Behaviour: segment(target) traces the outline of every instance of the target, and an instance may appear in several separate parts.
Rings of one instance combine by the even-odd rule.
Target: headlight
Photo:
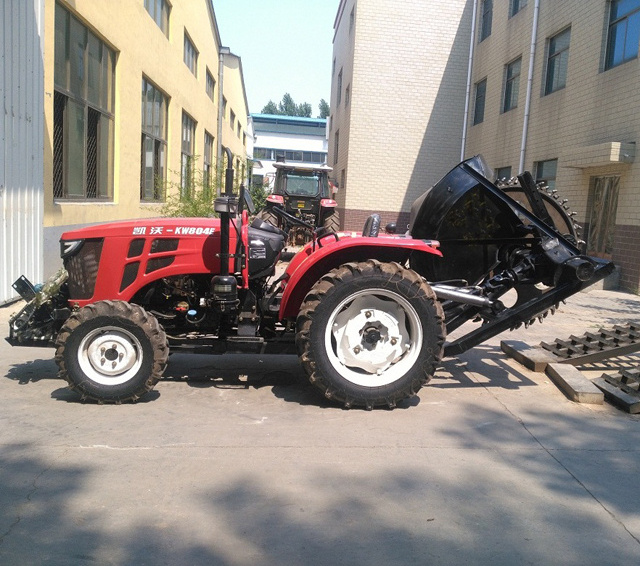
[[[84,240],[70,240],[66,241],[61,239],[60,244],[60,254],[62,259],[72,256],[78,253],[84,244]]]

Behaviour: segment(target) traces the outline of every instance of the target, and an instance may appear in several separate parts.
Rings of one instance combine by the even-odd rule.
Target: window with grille
[[[113,192],[113,145],[115,52],[102,41],[65,8],[57,3],[55,7],[54,100],[53,148],[53,187],[54,199],[111,199]]]
[[[141,167],[140,198],[145,201],[163,201],[166,176],[167,119],[168,100],[165,94],[143,76],[142,83],[141,103],[142,117]]]

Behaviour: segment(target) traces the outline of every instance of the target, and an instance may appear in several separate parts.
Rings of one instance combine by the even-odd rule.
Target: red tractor
[[[289,241],[296,244],[309,242],[313,235],[313,229],[323,227],[336,233],[339,229],[339,214],[337,210],[337,203],[334,199],[335,188],[328,179],[328,175],[333,169],[326,165],[314,165],[292,164],[279,161],[274,164],[276,171],[273,190],[266,200],[265,207],[256,215],[265,221],[287,231]],[[305,222],[301,225],[292,225],[274,211],[274,207],[283,208],[288,213]]]
[[[285,227],[300,226],[312,231],[314,237],[288,264],[281,276],[274,276],[288,233],[258,218],[250,221],[251,203],[246,191],[232,195],[233,169],[227,169],[225,194],[214,201],[220,218],[151,219],[94,226],[64,233],[60,242],[64,269],[39,289],[22,277],[13,285],[28,304],[11,318],[8,341],[15,346],[54,346],[60,376],[85,399],[117,403],[136,400],[154,387],[164,371],[170,351],[217,353],[297,353],[311,382],[329,398],[347,407],[390,407],[415,393],[431,378],[443,356],[454,356],[501,332],[543,316],[563,300],[613,271],[613,263],[582,255],[564,225],[556,227],[528,172],[520,178],[521,191],[527,196],[527,207],[511,198],[490,181],[494,176],[480,156],[461,163],[414,203],[407,235],[379,234],[380,219],[375,214],[367,222],[362,234],[342,235],[323,227],[314,228],[279,206],[271,208]],[[445,343],[446,335],[470,320],[479,322],[454,342]],[[518,296],[508,308],[500,298],[513,288]]]

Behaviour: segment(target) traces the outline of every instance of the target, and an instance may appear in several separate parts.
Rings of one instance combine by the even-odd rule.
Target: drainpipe
[[[530,112],[532,88],[537,38],[538,19],[540,4],[540,0],[535,0],[530,51],[528,75],[524,113],[523,129],[518,172],[522,175],[525,165],[525,158]]]
[[[217,132],[216,155],[216,162],[217,170],[221,172],[222,162],[222,130],[224,117],[223,114],[223,94],[224,72],[224,55],[230,53],[230,49],[227,47],[220,47],[219,56],[218,81],[218,109]],[[221,183],[217,183],[219,194],[221,190],[220,187]]]
[[[473,59],[475,43],[475,37],[476,19],[478,0],[474,0],[473,4],[472,15],[471,32],[469,53],[467,81],[466,88],[465,105],[462,138],[460,162],[464,160],[468,123],[470,105]]]

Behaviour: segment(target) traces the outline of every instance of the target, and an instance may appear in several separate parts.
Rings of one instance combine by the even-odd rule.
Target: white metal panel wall
[[[0,0],[1,27],[0,92],[4,101],[0,113],[0,305],[16,296],[11,286],[12,282],[24,273],[33,283],[41,282],[43,267],[43,207],[44,201],[43,174],[44,98],[44,0]]]

